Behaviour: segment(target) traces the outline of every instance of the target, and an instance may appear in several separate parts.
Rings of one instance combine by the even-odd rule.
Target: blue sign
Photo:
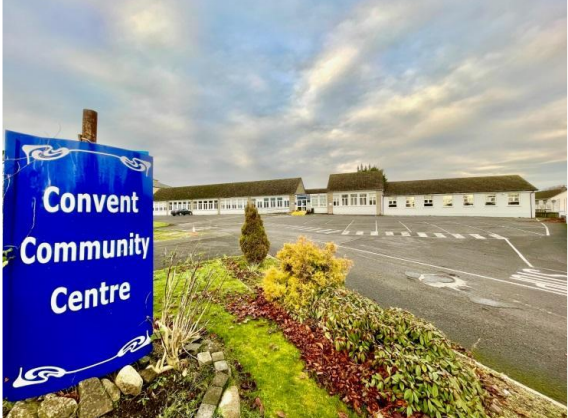
[[[6,136],[4,186],[4,251],[10,249],[8,264],[3,268],[4,396],[13,401],[49,393],[72,386],[89,377],[104,375],[133,362],[151,351],[153,291],[152,157],[145,153],[76,141],[41,138],[7,131]]]

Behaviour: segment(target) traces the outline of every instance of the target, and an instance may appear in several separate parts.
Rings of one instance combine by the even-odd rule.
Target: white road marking
[[[532,283],[540,288],[555,290],[565,295],[568,294],[567,282],[566,281],[567,275],[563,274],[549,274],[543,273],[536,269],[524,269],[510,276],[511,279],[527,283]]]
[[[482,229],[478,227],[468,225],[464,224],[460,224],[455,222],[451,222],[451,223],[462,226],[466,226],[470,228],[476,229],[487,233],[491,233],[491,232],[484,229]]]
[[[341,230],[331,230],[328,232],[323,232],[326,234],[331,234],[335,233],[342,232]]]
[[[335,230],[331,229],[322,229],[324,230],[315,231],[318,233],[329,233]]]
[[[514,227],[504,226],[500,226],[503,228],[514,229],[520,231],[529,233],[534,234],[540,236],[544,236],[543,234],[518,228]]]
[[[354,220],[352,221],[351,222],[344,230],[343,233],[345,236],[346,234],[345,232],[347,232],[347,234],[349,233],[348,230],[351,225],[352,223],[353,225]]]
[[[407,237],[411,236],[412,235],[408,232],[404,231],[400,233],[402,234],[400,235]]]
[[[429,236],[425,233],[423,232],[419,232],[417,233],[419,237],[427,237]]]
[[[505,240],[506,238],[503,237],[497,234],[491,233],[489,235],[494,238],[497,239]]]
[[[486,238],[478,234],[468,234],[471,236],[476,239],[484,240]]]
[[[536,220],[545,228],[546,232],[546,236],[550,236],[550,233],[548,228],[545,223],[543,223],[538,219]]]
[[[451,232],[445,229],[440,227],[437,225],[432,224],[427,222],[423,222],[425,223],[435,227],[449,234],[453,234]]]
[[[505,239],[505,240],[509,245],[519,256],[528,266],[532,268],[534,267],[523,255],[509,240],[510,239]]]
[[[371,231],[370,235],[373,236],[378,236],[378,231]]]
[[[375,229],[374,234],[372,231],[371,235],[378,235],[378,222],[376,219],[375,224]]]
[[[358,231],[357,230],[356,235],[364,235],[364,231]]]
[[[342,235],[349,235],[350,231],[345,231],[345,229],[342,233]]]
[[[412,232],[410,228],[409,228],[403,223],[399,221],[400,224],[404,226],[407,230],[408,232]]]
[[[394,232],[388,231],[384,233],[388,236],[394,236]]]
[[[440,233],[434,233],[435,236],[439,238],[446,238],[446,236],[444,234]]]
[[[406,262],[444,270],[489,280],[503,283],[526,288],[530,289],[563,296],[562,294],[556,291],[549,289],[522,284],[492,277],[463,271],[446,267],[430,264],[415,260],[392,256],[384,254],[341,245],[337,247],[382,257]],[[374,247],[370,247],[365,245],[361,245],[365,247],[374,249]]]
[[[460,234],[456,234],[452,233],[451,235],[455,238],[460,239],[465,239],[465,237],[464,236]]]

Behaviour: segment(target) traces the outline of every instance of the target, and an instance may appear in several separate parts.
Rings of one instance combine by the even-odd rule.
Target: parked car
[[[192,211],[187,209],[181,209],[177,210],[172,210],[171,213],[172,216],[183,215],[183,216],[188,215],[193,215]]]

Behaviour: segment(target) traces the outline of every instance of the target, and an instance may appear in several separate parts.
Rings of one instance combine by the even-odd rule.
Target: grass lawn
[[[332,397],[304,372],[304,366],[297,348],[287,341],[277,327],[263,320],[253,320],[239,324],[234,322],[234,316],[225,311],[222,305],[213,303],[207,316],[207,329],[222,338],[229,356],[239,361],[246,372],[251,374],[257,385],[255,396],[259,397],[264,405],[266,417],[274,417],[279,412],[283,412],[289,417],[323,417],[338,418],[338,412],[345,412],[349,416],[356,417],[337,396]],[[227,271],[221,260],[214,260],[205,265],[202,275],[209,269],[213,272],[217,286],[223,281],[222,294],[250,292],[249,288]],[[164,290],[165,274],[164,270],[155,272],[154,287],[154,315],[159,315]],[[270,259],[267,264],[271,264]]]
[[[163,229],[166,227],[172,225],[168,223],[164,222],[153,221],[154,236],[154,240],[157,241],[171,240],[176,239],[185,238],[189,237],[190,232],[181,230],[171,229]]]

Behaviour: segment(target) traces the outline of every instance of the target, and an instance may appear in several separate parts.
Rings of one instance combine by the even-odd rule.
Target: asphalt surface
[[[432,322],[452,340],[473,351],[475,357],[483,363],[561,402],[566,402],[567,338],[567,300],[566,296],[567,246],[566,225],[525,219],[456,217],[390,217],[319,215],[296,217],[285,215],[263,216],[273,255],[287,242],[294,242],[300,234],[321,242],[333,241],[339,246],[338,255],[353,259],[354,265],[345,284],[385,307],[400,307]],[[155,242],[155,269],[161,268],[164,254],[175,251],[179,259],[194,251],[209,257],[241,254],[238,243],[243,216],[221,215],[215,216],[156,217],[155,220],[171,223],[167,228],[188,231],[187,238]]]

